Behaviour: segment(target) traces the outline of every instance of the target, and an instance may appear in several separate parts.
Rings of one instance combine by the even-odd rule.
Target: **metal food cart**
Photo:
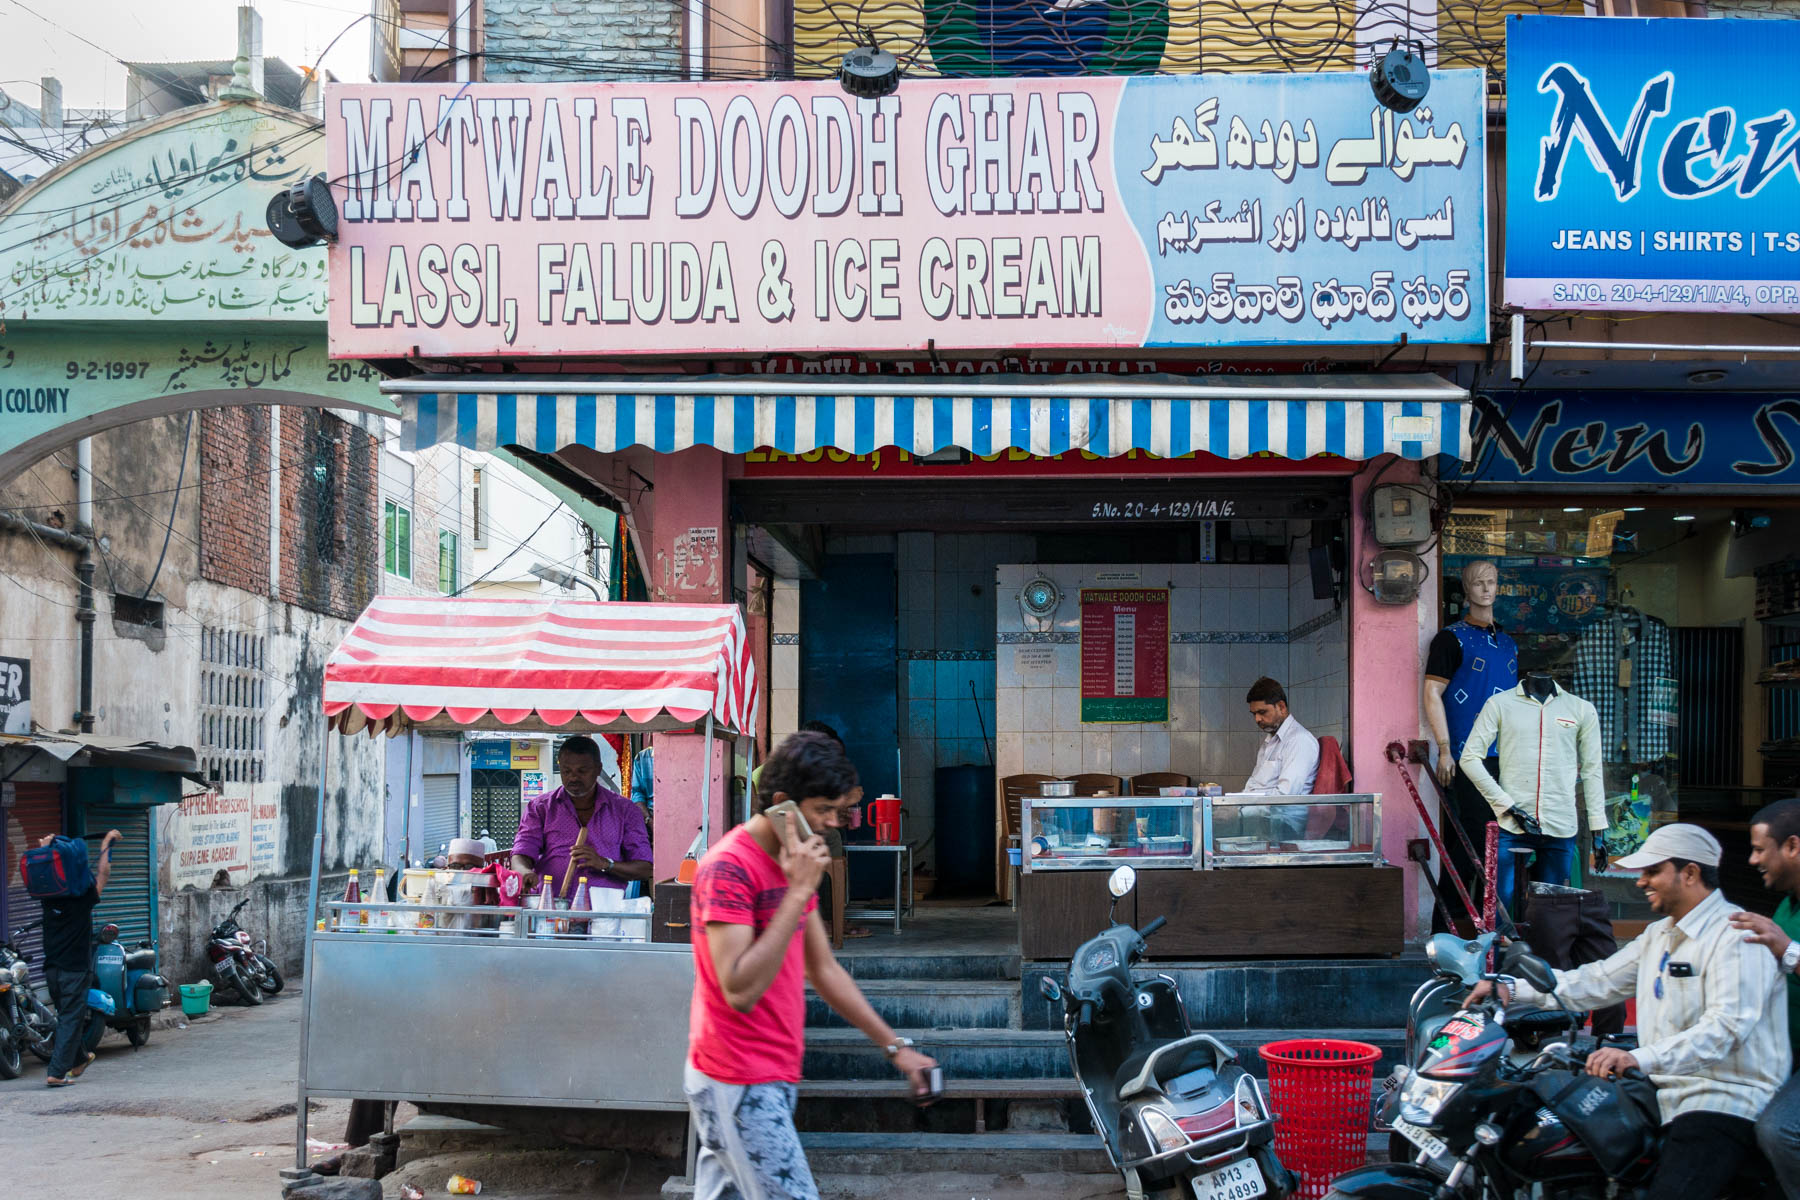
[[[681,1085],[693,978],[691,947],[619,940],[531,926],[522,914],[511,937],[494,930],[363,926],[318,928],[327,771],[322,760],[310,890],[299,1064],[296,1167],[307,1166],[308,1100],[317,1097],[538,1106],[686,1111]],[[709,765],[713,738],[755,729],[757,694],[754,661],[737,606],[391,596],[373,600],[326,663],[322,701],[328,728],[345,734],[477,729],[576,732],[704,731]],[[323,911],[381,910],[406,920],[425,908],[372,898],[360,904],[327,901]],[[702,776],[699,846],[711,842],[711,771]],[[474,912],[440,906],[433,913]]]

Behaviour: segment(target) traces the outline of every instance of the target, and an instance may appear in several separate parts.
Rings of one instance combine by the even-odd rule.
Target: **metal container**
[[[1072,780],[1055,780],[1043,782],[1040,786],[1040,795],[1045,798],[1070,798],[1074,796],[1075,784]]]

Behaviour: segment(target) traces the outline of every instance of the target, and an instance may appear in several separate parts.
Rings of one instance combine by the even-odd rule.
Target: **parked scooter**
[[[10,939],[0,944],[0,1079],[17,1078],[22,1070],[22,1051],[27,1050],[46,1064],[52,1055],[56,1014],[38,998],[32,985],[30,968],[18,943],[20,938],[42,922],[33,922],[13,932]]]
[[[1575,1200],[1586,1197],[1639,1194],[1654,1170],[1660,1147],[1660,1117],[1651,1080],[1635,1069],[1616,1081],[1583,1074],[1588,1051],[1561,1039],[1579,1027],[1583,1015],[1569,1011],[1555,995],[1555,977],[1545,962],[1515,946],[1505,956],[1505,969],[1556,1000],[1556,1008],[1502,1007],[1493,997],[1457,1010],[1422,1046],[1383,1107],[1392,1127],[1418,1149],[1416,1160],[1362,1168],[1337,1178],[1328,1200],[1427,1200],[1453,1194],[1511,1200]],[[1485,971],[1478,978],[1498,979]]]
[[[119,927],[110,923],[97,930],[92,955],[93,985],[90,990],[90,1008],[95,1013],[89,1024],[84,1048],[92,1052],[107,1028],[123,1031],[134,1048],[143,1047],[150,1035],[151,1015],[167,1005],[171,990],[167,980],[156,972],[157,952],[150,941],[142,941],[129,950],[118,943]]]
[[[247,1005],[260,1005],[266,996],[280,992],[285,984],[281,974],[267,954],[267,940],[255,939],[237,923],[237,914],[250,902],[248,897],[240,901],[211,933],[207,948],[207,953],[219,982],[232,991]]]
[[[1273,1120],[1257,1080],[1237,1064],[1235,1052],[1207,1034],[1193,1034],[1176,982],[1166,975],[1136,981],[1129,970],[1145,953],[1146,940],[1167,922],[1160,916],[1138,931],[1116,922],[1077,949],[1063,987],[1047,976],[1040,982],[1045,997],[1063,1002],[1065,1031],[1073,1070],[1113,1167],[1122,1173],[1130,1200],[1156,1195],[1203,1200],[1249,1200],[1260,1195],[1283,1200],[1298,1186],[1295,1177],[1281,1165],[1273,1149]],[[1114,906],[1136,886],[1135,869],[1122,865],[1108,880]]]

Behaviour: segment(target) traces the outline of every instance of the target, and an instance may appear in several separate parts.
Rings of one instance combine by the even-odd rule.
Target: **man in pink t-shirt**
[[[817,1190],[792,1121],[804,1048],[804,988],[807,983],[844,1019],[867,1035],[923,1096],[934,1061],[916,1050],[877,1014],[832,953],[814,895],[830,860],[824,841],[816,832],[803,838],[789,814],[776,823],[762,811],[792,799],[810,831],[839,827],[857,784],[857,774],[837,740],[805,731],[789,737],[764,764],[758,779],[758,815],[723,838],[703,859],[694,882],[691,913],[696,982],[690,1025],[690,1054],[683,1081],[700,1145],[695,1178],[695,1200],[817,1200]]]

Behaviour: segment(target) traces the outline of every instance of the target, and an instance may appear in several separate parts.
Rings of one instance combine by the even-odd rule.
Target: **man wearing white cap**
[[[1718,891],[1721,848],[1711,834],[1694,824],[1672,824],[1653,830],[1640,851],[1617,861],[1618,866],[1641,871],[1638,885],[1661,919],[1610,958],[1556,975],[1556,995],[1573,1010],[1591,1009],[1637,998],[1639,1049],[1600,1048],[1587,1057],[1588,1074],[1610,1078],[1630,1069],[1641,1069],[1655,1082],[1666,1134],[1647,1200],[1710,1200],[1723,1194],[1740,1167],[1757,1159],[1755,1121],[1788,1074],[1791,1060],[1785,1001],[1773,957],[1759,945],[1747,943],[1730,918],[1741,910]],[[1517,1000],[1549,1005],[1549,998],[1522,983],[1514,983]],[[1477,999],[1491,990],[1484,981],[1471,995]]]

